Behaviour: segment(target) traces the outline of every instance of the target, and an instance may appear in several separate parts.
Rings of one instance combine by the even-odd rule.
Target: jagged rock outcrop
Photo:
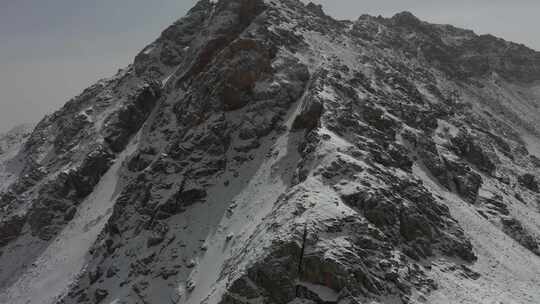
[[[429,24],[406,12],[387,18],[364,15],[354,22],[333,20],[319,5],[292,0],[203,0],[135,57],[134,63],[114,77],[99,82],[41,121],[30,135],[19,136],[9,153],[0,152],[0,303],[208,303],[452,303],[491,300],[533,304],[538,295],[540,220],[538,209],[539,138],[538,107],[539,53],[522,46],[449,26]]]
[[[532,174],[528,173],[518,177],[518,182],[524,187],[534,192],[539,193],[540,191],[540,190],[537,177]]]

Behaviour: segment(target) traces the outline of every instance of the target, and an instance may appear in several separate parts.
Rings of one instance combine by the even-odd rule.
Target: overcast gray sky
[[[164,28],[183,15],[194,4],[196,0],[46,0],[0,0],[0,132],[5,131],[15,124],[26,122],[36,122],[46,114],[56,110],[69,99],[100,78],[111,76],[119,69],[130,63],[135,54],[147,44],[155,39]],[[341,19],[355,19],[362,14],[390,16],[399,11],[408,10],[425,20],[438,23],[446,23],[472,29],[479,33],[489,33],[530,46],[540,51],[540,36],[538,32],[540,25],[540,1],[536,0],[393,0],[318,0],[314,2],[323,4],[327,13]]]

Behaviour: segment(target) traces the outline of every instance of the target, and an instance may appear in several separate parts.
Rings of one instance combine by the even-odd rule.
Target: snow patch
[[[49,246],[35,261],[33,265],[22,274],[18,281],[6,289],[0,292],[0,303],[21,304],[39,304],[52,303],[61,296],[84,268],[87,261],[87,253],[96,240],[111,214],[115,199],[118,192],[117,186],[119,182],[119,171],[124,161],[135,150],[136,144],[133,140],[128,146],[125,151],[120,154],[114,164],[103,177],[92,193],[81,204],[75,217]]]

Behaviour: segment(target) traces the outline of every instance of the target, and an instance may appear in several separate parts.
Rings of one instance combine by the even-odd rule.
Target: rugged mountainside
[[[4,191],[6,189],[2,185],[9,183],[8,180],[16,178],[18,174],[18,168],[20,168],[16,159],[14,159],[19,150],[31,133],[33,126],[30,124],[22,124],[13,128],[5,134],[0,134],[0,191]]]
[[[110,79],[100,81],[69,102],[56,113],[43,119],[29,136],[19,136],[9,155],[0,151],[0,303],[117,303],[458,303],[537,303],[540,295],[540,52],[490,36],[479,36],[470,31],[422,22],[406,11],[389,18],[362,16],[356,21],[337,21],[324,14],[320,6],[293,0],[203,0],[137,56],[133,64]]]

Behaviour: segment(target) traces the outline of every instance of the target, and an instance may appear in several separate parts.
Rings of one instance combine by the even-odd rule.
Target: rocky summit
[[[0,138],[0,303],[11,304],[258,304],[540,303],[540,53],[521,45],[447,25],[426,24],[407,11],[388,18],[363,15],[355,21],[338,21],[327,15],[320,6],[293,0],[202,0],[137,55],[132,64],[113,77],[99,81],[37,124],[30,133],[20,128]]]

